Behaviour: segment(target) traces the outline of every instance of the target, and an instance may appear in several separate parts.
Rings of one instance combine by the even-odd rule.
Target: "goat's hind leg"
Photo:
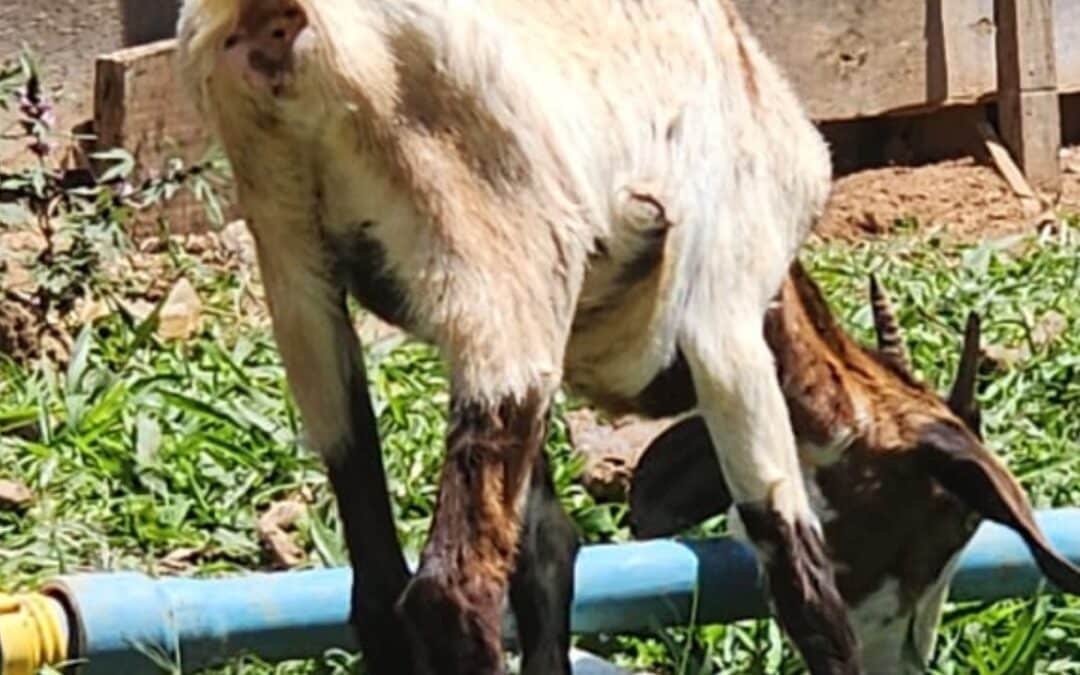
[[[574,565],[579,545],[577,530],[563,508],[556,493],[546,455],[541,451],[533,469],[522,529],[517,564],[510,581],[510,601],[515,616],[519,641],[523,652],[523,675],[569,675],[570,617],[574,588]]]
[[[826,555],[819,523],[811,509],[802,479],[788,415],[775,373],[772,357],[760,329],[761,317],[730,317],[721,333],[705,330],[691,334],[685,346],[701,408],[742,523],[758,555],[778,619],[815,675],[851,675],[860,672],[856,643],[844,603],[836,587],[832,567]]]
[[[411,663],[407,634],[393,607],[410,579],[393,522],[375,416],[364,382],[354,385],[354,414],[364,421],[356,426],[358,439],[328,461],[328,474],[337,500],[354,575],[352,590],[350,622],[356,629],[368,672],[378,675],[409,675]],[[357,379],[363,379],[363,371],[356,374]]]
[[[310,442],[324,458],[341,516],[354,573],[351,621],[356,628],[368,672],[377,675],[409,675],[411,662],[405,629],[393,610],[397,598],[409,578],[393,522],[375,417],[367,386],[361,349],[347,313],[343,288],[320,272],[323,253],[306,238],[289,245],[260,245],[258,258],[272,316],[275,337],[286,367],[290,388],[299,405]]]

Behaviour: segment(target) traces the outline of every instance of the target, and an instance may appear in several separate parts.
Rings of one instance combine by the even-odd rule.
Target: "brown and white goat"
[[[542,450],[551,398],[562,381],[610,408],[662,415],[698,405],[714,437],[729,485],[768,573],[781,621],[815,673],[858,673],[855,642],[800,474],[794,439],[761,324],[766,308],[828,194],[831,170],[826,147],[788,86],[725,0],[184,0],[179,29],[180,68],[188,89],[232,161],[241,206],[253,233],[277,342],[311,443],[324,456],[341,511],[354,569],[353,620],[371,673],[501,673],[500,610],[507,590],[522,633],[526,673],[567,673],[568,629],[576,535],[554,495]],[[360,346],[346,314],[347,292],[372,311],[440,347],[451,371],[451,417],[437,510],[419,568],[411,579],[396,539]]]
[[[979,319],[969,317],[958,375],[947,402],[913,379],[897,325],[882,289],[871,279],[871,295],[878,350],[860,347],[835,323],[819,289],[797,262],[765,320],[765,334],[776,357],[778,374],[798,443],[807,488],[824,527],[828,550],[836,569],[839,589],[849,608],[867,673],[926,673],[940,616],[957,558],[983,517],[1011,526],[1023,537],[1045,574],[1063,590],[1080,594],[1080,571],[1053,551],[1037,526],[1022,488],[982,443],[974,386],[979,352]],[[668,536],[728,509],[732,501],[701,417],[689,417],[675,423],[649,445],[631,478],[631,526],[638,537]]]

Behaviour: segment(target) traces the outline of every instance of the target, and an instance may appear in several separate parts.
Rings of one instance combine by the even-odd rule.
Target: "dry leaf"
[[[1067,318],[1057,311],[1051,310],[1041,316],[1033,328],[1032,333],[1032,340],[1038,347],[1044,347],[1050,344],[1067,331],[1069,323]]]
[[[172,551],[158,562],[157,567],[159,571],[169,574],[180,574],[189,571],[196,565],[198,557],[202,555],[206,549],[204,545],[199,547],[185,548],[180,548]]]
[[[1020,363],[1030,358],[1030,352],[1026,347],[1012,348],[999,345],[987,345],[981,350],[983,363],[991,372],[1003,372],[1011,369]]]
[[[625,499],[633,469],[641,455],[650,442],[670,424],[670,420],[644,420],[634,417],[623,417],[609,424],[600,423],[591,410],[583,409],[567,413],[566,418],[570,440],[576,451],[584,455],[586,460],[582,478],[583,485],[594,498],[604,501],[620,501]]]
[[[306,504],[296,500],[287,500],[273,503],[270,508],[259,517],[256,528],[260,541],[271,556],[274,567],[281,568],[294,568],[305,560],[304,551],[293,542],[287,531],[303,516],[306,510]]]
[[[34,498],[33,492],[29,488],[23,484],[15,481],[7,480],[0,480],[0,509],[9,510],[22,510],[28,507],[32,502]]]
[[[159,337],[166,340],[175,339],[184,340],[189,338],[197,332],[201,323],[202,311],[202,303],[194,287],[186,278],[181,278],[171,290],[160,312],[157,333]]]
[[[222,229],[220,236],[221,241],[226,251],[237,257],[242,263],[249,265],[255,263],[255,245],[254,240],[244,221],[240,220],[231,223]]]

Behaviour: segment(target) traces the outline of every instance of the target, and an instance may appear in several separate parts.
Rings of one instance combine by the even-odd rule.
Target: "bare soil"
[[[952,240],[969,241],[1034,230],[1046,218],[1046,210],[1040,207],[1032,208],[1017,197],[993,167],[978,164],[974,159],[961,159],[911,167],[896,166],[860,171],[837,180],[825,215],[816,228],[816,233],[826,239],[855,239],[892,234],[900,229],[938,227]],[[1062,211],[1080,212],[1080,146],[1063,150],[1063,190],[1055,206]]]

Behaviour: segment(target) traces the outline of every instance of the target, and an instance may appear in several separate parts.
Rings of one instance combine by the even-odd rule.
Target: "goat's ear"
[[[948,399],[948,406],[968,427],[971,431],[981,438],[981,413],[976,398],[976,380],[980,359],[980,340],[981,332],[979,316],[973,312],[968,316],[958,371]]]
[[[1022,488],[1005,466],[982,445],[975,437],[959,428],[945,423],[934,423],[924,430],[918,452],[928,471],[949,491],[983,517],[1007,526],[1017,532],[1024,540],[1045,576],[1063,591],[1073,594],[1080,594],[1080,570],[1054,550],[1036,523],[1030,504]]]
[[[653,440],[642,454],[632,474],[629,492],[629,519],[632,533],[636,538],[643,539],[670,536],[727,510],[732,502],[704,420],[699,416],[693,416],[675,423]]]
[[[910,373],[910,362],[902,334],[889,298],[879,283],[875,275],[870,275],[870,297],[879,354],[894,368],[904,373]]]

